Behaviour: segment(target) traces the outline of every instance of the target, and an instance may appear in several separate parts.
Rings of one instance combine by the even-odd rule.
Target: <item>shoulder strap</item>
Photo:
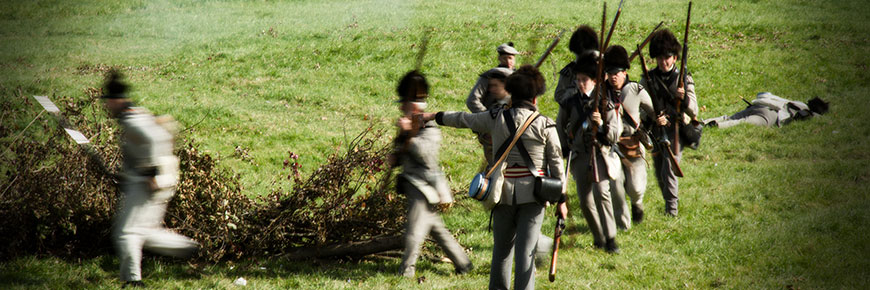
[[[494,171],[507,156],[510,151],[517,142],[519,138],[529,126],[534,119],[540,114],[536,110],[525,122],[521,128],[514,133],[512,139],[500,157],[493,165],[489,172],[488,171],[485,178],[489,178]],[[509,128],[513,126],[513,119],[508,110],[504,110],[505,117],[505,121],[509,127]]]
[[[537,176],[537,171],[538,171],[530,157],[530,155],[525,147],[523,142],[521,141],[519,142],[518,142],[517,146],[520,151],[521,155],[529,170],[532,175]]]

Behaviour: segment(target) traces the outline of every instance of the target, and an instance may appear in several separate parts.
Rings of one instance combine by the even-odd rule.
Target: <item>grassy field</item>
[[[208,151],[221,157],[223,165],[240,174],[245,190],[252,196],[266,194],[281,177],[281,164],[289,151],[297,153],[304,168],[310,172],[341,144],[367,126],[390,129],[398,113],[393,90],[398,78],[415,64],[416,45],[426,30],[432,30],[430,45],[422,69],[432,85],[431,110],[465,110],[464,100],[478,73],[495,65],[495,45],[512,40],[524,54],[518,63],[534,62],[558,30],[600,23],[601,1],[403,1],[0,1],[0,99],[46,95],[86,98],[85,89],[100,86],[103,71],[109,67],[123,67],[134,87],[132,99],[156,113],[173,115]],[[538,268],[537,287],[558,289],[613,288],[870,288],[870,250],[866,233],[870,222],[870,119],[868,113],[870,26],[865,21],[870,10],[862,1],[697,1],[694,5],[689,66],[696,80],[702,119],[733,113],[744,107],[738,96],[750,99],[758,92],[769,91],[788,99],[805,100],[817,95],[832,102],[830,115],[780,128],[742,127],[706,130],[700,150],[684,152],[680,218],[666,218],[658,187],[651,177],[645,201],[648,211],[646,222],[618,235],[623,254],[613,256],[592,249],[590,235],[573,197],[571,218],[560,257],[559,279],[554,283],[546,282],[546,266]],[[150,285],[160,288],[224,288],[243,276],[253,288],[447,288],[478,289],[487,286],[491,237],[486,230],[487,214],[472,201],[461,197],[459,204],[443,215],[447,225],[470,252],[477,268],[468,276],[454,276],[450,265],[423,260],[418,265],[419,281],[396,277],[399,258],[377,257],[354,262],[257,260],[207,265],[194,274],[184,262],[147,258],[143,274]],[[0,262],[0,286],[28,288],[117,288],[117,259],[108,255],[91,259],[71,261],[47,257],[29,257]],[[627,1],[612,42],[632,48],[661,20],[682,39],[686,1],[642,1]],[[455,190],[462,192],[482,159],[474,136],[468,131],[445,128],[441,160]],[[565,38],[542,70],[552,91],[555,73],[572,58]],[[549,93],[539,102],[544,114],[553,118],[558,108]],[[30,120],[39,113],[36,107],[2,113]],[[250,160],[233,156],[237,146],[251,155]],[[550,235],[554,221],[548,214],[543,230]],[[640,69],[635,61],[629,74],[636,80]],[[608,15],[614,15],[617,1],[610,1]],[[4,148],[11,142],[9,136],[0,139]]]

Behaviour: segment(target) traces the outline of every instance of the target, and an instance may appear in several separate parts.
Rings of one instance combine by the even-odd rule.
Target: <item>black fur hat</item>
[[[598,57],[594,54],[588,54],[583,56],[582,56],[576,61],[574,63],[573,69],[575,73],[579,74],[583,74],[593,79],[597,78],[598,62]]]
[[[817,97],[813,97],[815,98],[808,100],[807,104],[810,110],[811,111],[819,115],[827,113],[829,108],[829,103],[824,101],[821,98]]]
[[[516,102],[524,100],[531,100],[539,95],[542,95],[545,91],[545,81],[538,69],[531,65],[524,65],[506,79],[505,89],[511,94],[511,98],[513,102]]]
[[[610,71],[613,69],[629,70],[630,65],[627,52],[624,47],[617,45],[611,46],[606,50],[604,58],[604,65],[606,71]]]
[[[113,69],[108,72],[104,86],[104,94],[101,98],[113,99],[122,98],[126,98],[126,93],[130,87],[122,81],[123,76],[118,70]]]
[[[424,101],[428,96],[428,92],[429,86],[424,76],[416,70],[413,70],[409,72],[401,79],[397,88],[397,93],[400,98],[397,102],[414,101]]]
[[[659,56],[664,56],[675,55],[679,57],[679,53],[682,48],[679,42],[671,31],[667,29],[659,30],[653,33],[650,39],[649,46],[649,55],[651,58],[655,58]]]
[[[586,25],[582,25],[575,30],[570,39],[569,46],[569,50],[579,57],[591,51],[597,51],[599,48],[599,42],[598,37],[595,32],[592,28]]]

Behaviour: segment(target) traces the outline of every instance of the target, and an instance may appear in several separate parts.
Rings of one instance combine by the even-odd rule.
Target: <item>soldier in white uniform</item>
[[[759,126],[783,126],[795,120],[801,120],[805,119],[826,113],[828,109],[828,104],[818,97],[813,98],[806,103],[785,99],[772,94],[768,92],[757,93],[756,99],[751,102],[747,108],[730,116],[722,116],[705,120],[704,122],[706,126],[725,128],[731,127],[743,123],[747,123]]]
[[[166,229],[162,225],[168,202],[173,196],[179,177],[179,160],[173,153],[174,145],[173,134],[164,123],[158,122],[152,114],[143,108],[133,107],[126,95],[127,86],[120,82],[120,73],[112,72],[105,87],[107,94],[102,97],[111,115],[117,119],[122,128],[121,135],[121,149],[123,160],[120,185],[122,197],[113,230],[113,236],[119,255],[121,280],[125,281],[124,286],[142,287],[141,262],[143,248],[159,254],[180,257],[188,257],[195,253],[199,246],[195,241]]]
[[[534,176],[544,174],[550,177],[562,179],[564,185],[561,150],[554,122],[547,117],[538,116],[521,136],[518,142],[522,142],[538,172],[531,172],[517,146],[513,147],[505,159],[491,177],[491,194],[500,195],[500,202],[492,209],[493,249],[489,289],[510,289],[512,258],[515,269],[514,289],[534,289],[534,276],[535,246],[538,241],[545,208],[543,204],[538,203],[534,195]],[[538,96],[544,92],[544,79],[533,66],[523,66],[507,79],[506,87],[513,99],[513,106],[509,109],[496,108],[491,112],[472,113],[458,112],[440,112],[436,114],[424,114],[424,120],[434,119],[442,125],[460,128],[469,128],[477,132],[489,133],[493,139],[493,144],[500,146],[509,140],[511,133],[507,125],[507,113],[512,119],[514,128],[518,128],[537,110],[536,101]],[[563,191],[563,197],[557,206],[557,213],[565,218],[567,208]]]
[[[605,53],[605,70],[608,82],[607,86],[609,95],[614,103],[621,108],[623,129],[618,144],[623,156],[623,174],[614,180],[612,188],[613,198],[613,209],[617,227],[627,229],[631,227],[631,222],[640,223],[643,218],[643,199],[647,183],[647,176],[644,144],[650,144],[649,138],[641,128],[641,124],[645,121],[651,121],[655,115],[650,97],[643,87],[628,78],[627,71],[630,67],[627,52],[622,46],[617,45],[609,47]],[[626,193],[631,199],[631,217],[626,200]]]
[[[399,274],[408,277],[415,277],[415,265],[420,253],[420,247],[430,233],[438,245],[442,248],[453,263],[456,273],[463,274],[472,270],[472,264],[463,249],[447,229],[434,207],[438,204],[453,203],[453,197],[439,163],[439,151],[441,140],[440,130],[434,122],[421,122],[419,118],[415,121],[413,115],[422,113],[425,109],[428,95],[428,85],[424,77],[416,71],[411,71],[403,77],[397,89],[400,99],[400,109],[404,115],[397,123],[399,129],[392,160],[403,167],[397,183],[398,191],[406,195],[407,205],[407,220],[404,238],[405,249],[400,267]]]

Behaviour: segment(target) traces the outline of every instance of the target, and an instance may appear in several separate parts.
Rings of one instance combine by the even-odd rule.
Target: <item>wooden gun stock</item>
[[[556,274],[557,264],[558,252],[561,239],[562,233],[565,227],[565,220],[557,214],[557,220],[555,228],[554,237],[554,242],[553,249],[551,257],[551,263],[549,271],[549,281],[554,283]]]

